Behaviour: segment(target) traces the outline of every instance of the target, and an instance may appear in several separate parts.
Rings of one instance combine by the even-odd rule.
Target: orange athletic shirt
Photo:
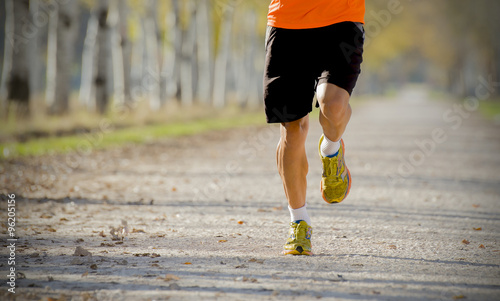
[[[364,23],[365,5],[365,0],[272,0],[269,6],[268,19],[268,25],[274,27],[293,29],[301,29],[322,27],[341,22],[347,21]]]

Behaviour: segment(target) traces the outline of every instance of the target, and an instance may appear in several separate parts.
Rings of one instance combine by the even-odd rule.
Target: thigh
[[[268,123],[278,123],[295,121],[307,115],[312,109],[312,103],[315,91],[315,84],[317,76],[314,71],[315,58],[313,54],[311,42],[311,37],[306,30],[295,30],[276,28],[271,27],[269,31],[266,43],[266,58],[264,80],[264,98],[266,115]]]
[[[364,33],[362,27],[352,22],[343,22],[323,28],[322,39],[321,45],[324,45],[319,53],[322,58],[322,62],[318,70],[319,75],[318,80],[318,85],[326,83],[333,84],[345,90],[350,95],[351,95],[361,71],[361,64],[363,60],[362,56],[363,52]]]

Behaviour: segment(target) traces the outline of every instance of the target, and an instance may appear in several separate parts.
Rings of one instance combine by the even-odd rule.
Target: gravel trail
[[[351,193],[342,204],[328,206],[319,194],[320,162],[317,156],[317,140],[321,133],[318,122],[312,119],[307,145],[309,160],[308,209],[313,220],[313,257],[281,256],[280,252],[287,235],[289,218],[282,186],[275,167],[275,149],[279,136],[277,125],[214,132],[202,135],[157,141],[138,146],[131,145],[79,155],[58,155],[0,162],[0,191],[3,195],[1,214],[3,239],[6,232],[6,194],[15,192],[17,216],[16,269],[16,295],[6,292],[7,248],[2,247],[0,300],[37,300],[165,300],[451,300],[465,298],[469,300],[500,300],[500,126],[482,119],[476,111],[453,112],[461,103],[431,100],[424,90],[406,89],[393,100],[368,101],[356,107],[344,138],[346,146],[346,161],[353,178]],[[90,252],[92,256],[73,256],[78,246]],[[111,226],[117,231],[114,241]]]

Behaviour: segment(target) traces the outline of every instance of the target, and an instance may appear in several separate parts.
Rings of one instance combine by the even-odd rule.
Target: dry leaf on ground
[[[165,277],[158,277],[157,279],[163,280],[168,282],[169,281],[175,281],[180,280],[180,277],[177,276],[172,274],[166,274]]]
[[[90,252],[87,250],[79,246],[77,246],[73,255],[74,256],[92,256],[91,252]]]

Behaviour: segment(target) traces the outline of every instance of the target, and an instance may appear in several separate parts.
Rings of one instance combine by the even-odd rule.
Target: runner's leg
[[[306,156],[305,145],[309,124],[309,117],[306,116],[298,120],[291,122],[282,123],[280,129],[281,136],[277,149],[277,164],[279,173],[282,179],[285,192],[290,208],[295,209],[305,206],[307,182],[306,177],[308,170],[308,164]]]
[[[343,134],[350,119],[352,111],[349,102],[349,93],[344,89],[330,83],[320,83],[317,88],[317,96],[319,104],[321,110],[319,120],[323,130],[323,132],[328,139],[332,141],[339,141]]]

